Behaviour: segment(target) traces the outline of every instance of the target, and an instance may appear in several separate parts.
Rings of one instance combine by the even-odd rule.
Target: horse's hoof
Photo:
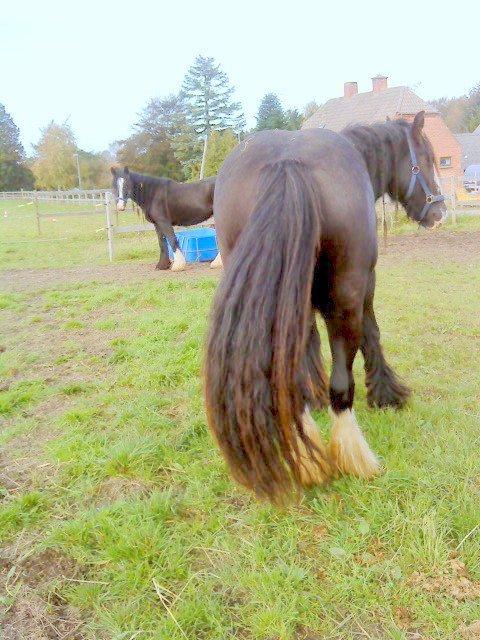
[[[166,263],[159,263],[155,266],[155,270],[169,270],[170,268],[170,262]]]
[[[372,408],[389,408],[400,409],[404,407],[411,395],[411,390],[400,382],[396,380],[392,383],[387,385],[379,385],[373,389],[367,390],[367,399],[368,405]]]
[[[220,252],[215,259],[210,263],[210,268],[214,269],[223,267],[223,263],[220,254]]]
[[[171,271],[176,272],[184,271],[186,268],[186,264],[184,263],[177,263],[177,264],[174,262],[171,267]]]

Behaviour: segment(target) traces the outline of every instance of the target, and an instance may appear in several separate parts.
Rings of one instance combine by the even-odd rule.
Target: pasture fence
[[[0,192],[0,200],[22,200],[22,199],[43,201],[80,202],[89,202],[103,200],[108,190],[104,189],[96,189],[86,190],[74,189],[72,190],[40,191],[24,191],[26,190],[16,191]]]
[[[125,212],[118,213],[111,191],[106,189],[75,190],[37,191],[20,191],[0,192],[0,209],[4,222],[2,226],[0,245],[16,245],[33,241],[48,245],[49,240],[65,243],[91,242],[92,254],[94,244],[98,252],[98,242],[101,234],[106,245],[108,260],[113,262],[117,245],[131,254],[146,252],[141,240],[145,233],[155,231],[155,227],[144,219],[140,211],[129,200]],[[212,225],[214,220],[211,219],[195,226],[203,227]],[[97,253],[95,259],[101,260],[101,255]],[[133,248],[136,243],[137,251]],[[63,252],[68,251],[66,246]]]
[[[82,255],[88,255],[90,261],[105,261],[105,253],[111,263],[116,255],[133,256],[146,254],[156,248],[157,240],[152,243],[148,235],[156,229],[143,219],[129,202],[125,212],[117,212],[112,194],[108,189],[91,189],[87,190],[73,189],[74,190],[0,192],[0,220],[3,208],[3,223],[0,228],[0,245],[18,245],[34,241],[53,250],[61,252],[64,260],[68,260],[69,251],[73,255],[79,244],[83,243]],[[458,214],[480,214],[480,184],[465,186],[463,177],[451,177],[440,180],[452,222],[456,223]],[[377,214],[380,231],[386,236],[404,223],[405,217],[401,209],[387,199],[385,207],[378,203]],[[213,218],[197,226],[213,226]],[[60,249],[60,244],[70,243],[72,248],[65,246]],[[143,242],[143,238],[147,239],[148,244]]]

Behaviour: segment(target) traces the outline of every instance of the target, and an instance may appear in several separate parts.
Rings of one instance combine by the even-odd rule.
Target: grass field
[[[377,311],[389,360],[415,391],[407,408],[400,412],[367,410],[360,359],[356,363],[356,412],[373,449],[384,459],[386,473],[371,483],[346,477],[308,493],[300,503],[282,511],[257,502],[232,482],[206,428],[201,386],[202,347],[209,309],[218,276],[205,271],[153,276],[143,281],[139,271],[130,281],[99,283],[94,276],[82,281],[36,285],[33,276],[22,289],[22,272],[5,272],[6,287],[0,298],[0,537],[0,623],[4,640],[86,639],[125,640],[256,640],[383,639],[435,640],[476,637],[473,624],[480,619],[480,415],[479,403],[480,355],[480,225],[475,220],[457,225],[458,233],[440,231],[395,243],[379,261]],[[88,264],[97,244],[90,239],[66,249],[51,243],[49,256],[39,255],[35,238],[21,246],[17,229],[10,237],[15,252],[2,255],[1,269]],[[132,261],[153,260],[156,253],[153,237],[146,255],[120,255],[122,274]],[[320,428],[328,433],[329,416],[324,412],[315,415]]]
[[[105,225],[105,206],[89,203],[39,202],[41,236],[38,232],[34,203],[26,200],[0,201],[0,268],[43,267],[59,267],[84,264],[108,264],[108,257]],[[115,236],[116,259],[120,261],[150,258],[158,261],[158,243],[154,231],[150,233],[136,233]],[[119,222],[123,225],[144,223],[130,208],[125,213],[119,214]],[[92,215],[79,215],[79,212],[88,212]],[[57,212],[72,214],[59,216]]]

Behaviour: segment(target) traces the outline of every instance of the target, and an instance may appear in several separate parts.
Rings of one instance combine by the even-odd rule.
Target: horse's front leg
[[[410,389],[401,383],[396,375],[385,359],[380,341],[380,333],[374,312],[373,304],[375,285],[375,274],[373,271],[370,278],[364,305],[363,324],[363,332],[361,344],[361,349],[364,359],[364,364],[366,375],[367,397],[369,406],[384,407],[390,406],[398,408],[404,405],[411,393]]]
[[[167,242],[165,237],[157,225],[155,223],[155,230],[157,234],[159,245],[159,250],[160,252],[159,257],[159,261],[156,266],[156,270],[168,270],[171,264],[168,252]]]
[[[157,223],[163,234],[167,239],[171,246],[174,254],[174,259],[173,263],[171,267],[172,271],[181,271],[185,269],[186,265],[186,261],[184,256],[180,248],[175,234],[172,225],[169,221],[165,219],[161,219]]]

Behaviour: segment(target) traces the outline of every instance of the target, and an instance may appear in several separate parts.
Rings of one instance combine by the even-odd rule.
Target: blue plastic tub
[[[215,230],[211,228],[199,228],[195,229],[185,230],[175,233],[181,250],[186,259],[187,263],[200,262],[209,262],[214,260],[218,253],[218,249]],[[169,257],[173,260],[173,250],[168,242]]]

